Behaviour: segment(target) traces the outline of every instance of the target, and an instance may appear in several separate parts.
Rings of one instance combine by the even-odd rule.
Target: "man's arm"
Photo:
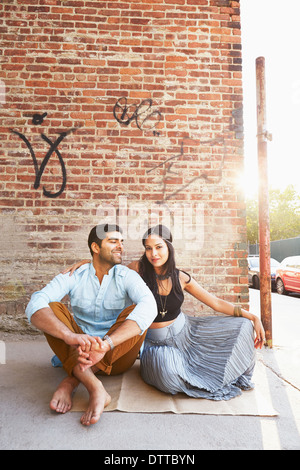
[[[124,322],[114,331],[108,335],[115,346],[116,346],[133,337],[144,333],[152,323],[157,314],[157,306],[153,295],[140,276],[136,272],[132,271],[126,277],[124,284],[127,293],[135,307]],[[92,347],[90,352],[79,351],[80,353],[78,360],[81,366],[81,370],[85,370],[100,361],[111,348],[109,342],[105,340],[100,340],[98,345]]]
[[[73,332],[62,322],[58,319],[48,304],[52,302],[58,302],[69,293],[76,283],[76,277],[71,277],[67,275],[59,274],[46,285],[42,290],[35,292],[32,296],[28,305],[27,304],[26,313],[28,319],[36,328],[50,335],[63,340],[67,344],[76,346],[80,345],[83,350],[89,350],[92,343],[96,343],[98,339],[91,336],[83,334],[77,334]]]
[[[52,309],[48,306],[38,310],[31,316],[31,323],[37,328],[45,333],[55,337],[63,340],[68,345],[80,346],[82,351],[89,351],[92,345],[96,345],[101,339],[85,334],[78,334],[73,332],[62,322],[57,318]]]
[[[143,334],[149,327],[153,322],[157,314],[157,305],[154,297],[152,293],[148,287],[138,273],[130,269],[126,277],[124,282],[127,293],[129,297],[136,306],[128,316],[126,320],[132,320],[137,323],[140,330],[139,334]]]
[[[110,343],[106,340],[102,340],[98,338],[97,344],[92,344],[90,351],[79,348],[79,354],[78,361],[80,365],[82,371],[86,370],[100,361],[111,348]],[[109,335],[110,338],[113,343],[114,347],[135,336],[141,334],[141,330],[135,321],[126,319],[116,330]]]

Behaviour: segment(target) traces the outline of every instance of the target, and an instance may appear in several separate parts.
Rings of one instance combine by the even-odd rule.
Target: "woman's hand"
[[[265,341],[265,332],[262,324],[259,318],[255,316],[254,317],[252,321],[253,321],[254,329],[256,333],[256,339],[255,337],[254,345],[256,349],[260,348],[261,349]]]
[[[74,271],[80,267],[81,266],[87,263],[90,263],[90,260],[86,259],[83,260],[75,263],[70,267],[69,267],[62,271],[62,274],[66,274],[66,273],[70,272],[70,277],[74,272]]]

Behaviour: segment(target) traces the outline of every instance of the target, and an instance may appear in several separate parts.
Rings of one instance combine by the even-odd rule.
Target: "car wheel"
[[[286,288],[285,290],[284,284],[281,278],[278,278],[276,281],[276,290],[278,294],[282,295],[287,293]]]
[[[257,276],[253,276],[253,281],[252,279],[253,285],[253,286],[255,289],[259,289],[260,287],[260,282],[258,277]]]

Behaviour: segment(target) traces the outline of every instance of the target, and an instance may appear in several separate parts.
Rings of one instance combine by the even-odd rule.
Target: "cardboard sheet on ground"
[[[242,395],[228,401],[216,401],[204,399],[191,398],[183,394],[178,394],[174,396],[166,394],[145,383],[140,376],[139,371],[139,361],[136,361],[133,367],[128,371],[122,375],[109,377],[101,377],[102,383],[112,398],[110,405],[104,411],[119,411],[137,413],[163,413],[168,412],[180,414],[190,414],[237,415],[270,416],[276,416],[278,413],[274,409],[268,391],[264,385],[264,370],[263,366],[258,360],[253,378],[255,385],[255,390],[242,392]],[[73,406],[72,411],[84,411],[87,407],[88,399],[88,395],[84,387],[80,385],[74,397]]]

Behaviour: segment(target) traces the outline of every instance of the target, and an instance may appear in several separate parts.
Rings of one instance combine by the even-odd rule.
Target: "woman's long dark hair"
[[[175,263],[175,255],[174,248],[172,244],[172,235],[168,228],[160,224],[148,229],[143,236],[142,241],[145,248],[145,244],[146,240],[151,234],[155,234],[162,238],[166,244],[168,248],[169,255],[167,260],[165,264],[163,265],[162,274],[167,276],[171,278],[172,284],[175,294],[182,294],[182,290],[181,285],[179,279],[179,273]],[[157,293],[158,289],[155,271],[152,265],[147,258],[146,253],[144,253],[139,261],[139,273],[145,282],[153,293]]]

